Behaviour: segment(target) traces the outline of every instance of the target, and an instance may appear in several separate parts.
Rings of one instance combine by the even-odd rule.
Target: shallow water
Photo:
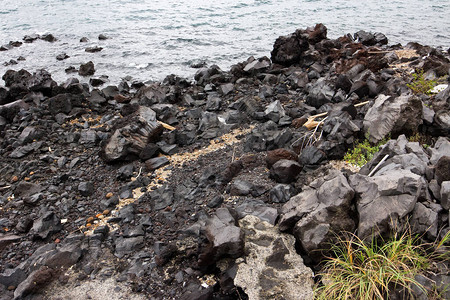
[[[128,75],[138,80],[159,80],[171,73],[190,78],[197,71],[189,66],[194,63],[205,62],[209,65],[216,64],[226,71],[233,64],[243,61],[252,55],[256,57],[269,56],[276,37],[322,22],[328,27],[328,37],[334,38],[361,30],[386,33],[391,44],[415,41],[433,46],[443,46],[446,50],[450,45],[448,31],[450,27],[450,1],[420,0],[401,1],[319,0],[284,0],[274,1],[224,0],[220,1],[154,0],[2,0],[0,10],[0,43],[5,44],[11,41],[22,40],[23,36],[35,33],[51,33],[59,40],[51,43],[40,40],[0,53],[0,64],[22,56],[27,59],[11,66],[0,65],[0,76],[8,69],[25,69],[32,71],[45,67],[59,83],[74,74],[65,75],[64,69],[71,65],[77,67],[82,63],[92,60],[97,68],[94,76],[109,75],[111,83],[117,84],[121,77]],[[86,53],[84,48],[97,45],[104,48],[100,53]],[[58,62],[55,57],[64,51],[71,57]],[[111,38],[103,41],[96,39],[101,32]],[[89,43],[79,43],[80,37],[88,37]]]

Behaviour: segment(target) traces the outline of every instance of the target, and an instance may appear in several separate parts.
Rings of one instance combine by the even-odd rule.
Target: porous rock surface
[[[238,268],[234,282],[239,287],[243,289],[250,299],[258,300],[265,299],[284,299],[288,300],[301,299],[313,299],[313,273],[311,269],[305,266],[301,257],[297,254],[294,246],[295,240],[290,234],[280,234],[277,227],[265,222],[254,216],[247,216],[239,221],[240,226],[245,233],[245,248],[246,256],[245,261],[239,262],[239,258],[237,261]]]

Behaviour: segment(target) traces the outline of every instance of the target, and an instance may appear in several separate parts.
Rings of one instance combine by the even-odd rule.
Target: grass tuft
[[[349,150],[344,156],[344,160],[351,164],[361,167],[363,166],[371,160],[375,154],[379,151],[381,146],[385,144],[388,140],[384,139],[375,145],[372,145],[369,141],[367,136],[366,139],[356,144],[353,149]]]
[[[409,232],[395,236],[387,241],[374,239],[368,243],[360,239],[354,234],[348,233],[345,239],[341,238],[331,249],[332,256],[327,258],[324,267],[319,275],[322,279],[322,285],[317,285],[315,291],[315,299],[388,299],[391,292],[400,290],[405,294],[404,298],[414,298],[412,290],[414,286],[420,289],[425,293],[430,293],[420,283],[415,280],[415,275],[424,274],[433,262],[438,261],[448,260],[449,252],[443,250],[450,239],[450,231],[441,241],[431,244],[421,244],[418,236],[414,236]]]
[[[416,94],[430,94],[430,90],[434,88],[437,84],[437,80],[426,80],[424,76],[424,70],[422,69],[418,69],[420,70],[416,70],[416,72],[412,74],[413,79],[411,83],[406,85]]]

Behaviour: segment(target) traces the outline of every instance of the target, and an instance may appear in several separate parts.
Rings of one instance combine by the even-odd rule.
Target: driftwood
[[[164,127],[164,128],[169,130],[172,131],[176,129],[175,127],[169,125],[169,124],[159,121],[156,121]]]
[[[309,130],[311,130],[315,128],[323,122],[321,121],[319,122],[314,120],[317,118],[326,116],[328,113],[329,112],[325,112],[323,113],[322,113],[308,117],[308,120],[302,125],[305,127]],[[360,107],[370,102],[368,101],[366,101],[364,102],[359,103],[353,106],[357,107]]]

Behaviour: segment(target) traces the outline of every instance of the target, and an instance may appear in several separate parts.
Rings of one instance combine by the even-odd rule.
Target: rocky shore
[[[92,61],[78,68],[79,76],[91,76],[88,85],[75,77],[63,83],[56,83],[47,71],[7,71],[2,78],[5,84],[0,90],[0,299],[130,299],[312,299],[315,277],[328,250],[340,232],[355,232],[362,240],[377,236],[386,237],[409,226],[428,243],[441,238],[449,231],[450,187],[450,90],[448,83],[450,68],[449,51],[413,43],[388,46],[386,35],[361,31],[335,39],[328,39],[325,25],[318,25],[277,38],[270,57],[250,58],[226,71],[214,66],[200,68],[192,81],[171,75],[162,81],[149,84],[125,81],[113,87],[96,75]],[[387,141],[380,151],[360,170],[342,162],[345,153],[365,137],[372,143]],[[450,292],[444,288],[450,283],[449,263],[438,266],[426,285],[450,299]],[[435,80],[443,90],[431,94],[414,92],[412,72],[423,71],[423,80]]]

